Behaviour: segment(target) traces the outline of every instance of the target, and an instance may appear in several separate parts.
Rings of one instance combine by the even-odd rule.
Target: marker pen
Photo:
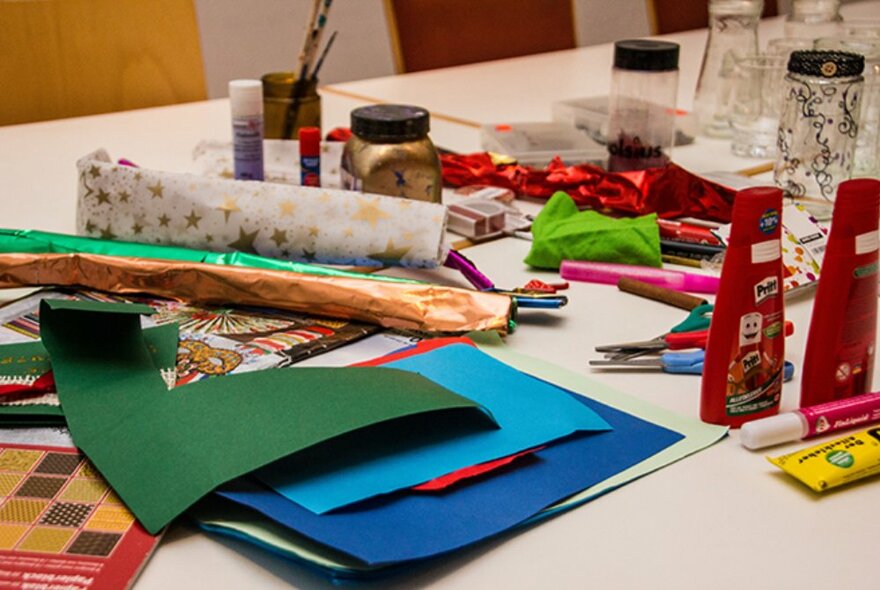
[[[321,186],[320,169],[320,147],[321,133],[319,128],[315,127],[304,127],[299,129],[298,135],[300,158],[301,186],[312,186],[317,187]]]
[[[258,80],[233,80],[228,83],[232,122],[234,161],[234,178],[241,180],[264,180],[263,143],[263,110],[262,83]]]
[[[758,449],[769,446],[822,435],[856,427],[880,422],[880,393],[868,393],[804,408],[745,423],[742,427],[740,437],[742,445],[750,449]]]
[[[578,281],[611,284],[617,285],[619,278],[626,277],[637,279],[644,282],[674,290],[712,294],[717,292],[719,281],[717,277],[664,269],[634,265],[570,260],[566,260],[561,263],[560,272],[562,278]]]

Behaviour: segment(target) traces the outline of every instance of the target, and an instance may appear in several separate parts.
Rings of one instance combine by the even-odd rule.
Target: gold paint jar
[[[355,109],[351,114],[351,130],[353,134],[344,148],[341,163],[342,184],[345,189],[395,196],[410,199],[440,203],[442,183],[440,161],[436,150],[428,135],[431,120],[428,111],[418,107],[403,105],[372,105]]]

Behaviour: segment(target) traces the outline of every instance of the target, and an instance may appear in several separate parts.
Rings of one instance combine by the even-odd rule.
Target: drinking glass
[[[731,116],[731,124],[733,132],[732,152],[737,155],[746,157],[765,158],[775,157],[778,126],[782,102],[782,86],[786,71],[787,56],[766,54],[755,54],[737,58],[733,75],[733,96]]]

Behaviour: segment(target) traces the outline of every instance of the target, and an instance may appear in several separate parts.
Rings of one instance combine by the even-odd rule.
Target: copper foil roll
[[[314,276],[292,272],[214,265],[201,263],[85,254],[0,253],[0,288],[36,286],[58,286],[81,287],[122,294],[145,294],[200,303],[263,306],[332,317],[364,321],[385,327],[430,332],[465,332],[473,330],[491,330],[506,334],[513,319],[514,307],[510,298],[503,295],[428,284],[399,283],[344,277]]]

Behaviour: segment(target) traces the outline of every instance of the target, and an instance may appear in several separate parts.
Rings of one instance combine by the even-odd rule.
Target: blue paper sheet
[[[258,511],[275,521],[319,542],[359,559],[370,566],[387,565],[436,556],[479,541],[513,527],[558,501],[608,478],[644,460],[682,439],[682,435],[590,399],[565,393],[582,405],[593,410],[613,427],[611,431],[575,436],[556,443],[506,469],[458,485],[442,493],[429,494],[406,491],[368,501],[330,514],[317,515],[269,489],[253,484],[240,484],[238,488],[219,490],[220,495]]]
[[[321,514],[375,496],[413,486],[462,468],[499,458],[567,436],[579,431],[605,431],[610,426],[590,408],[577,402],[564,390],[523,373],[466,344],[453,344],[389,363],[383,366],[415,372],[487,408],[500,426],[499,430],[475,432],[458,437],[438,440],[434,443],[401,450],[399,444],[384,455],[325,457],[322,473],[305,478],[298,474],[298,458],[282,459],[258,471],[257,477],[287,498],[316,513]],[[309,469],[314,472],[314,461],[310,461]]]

